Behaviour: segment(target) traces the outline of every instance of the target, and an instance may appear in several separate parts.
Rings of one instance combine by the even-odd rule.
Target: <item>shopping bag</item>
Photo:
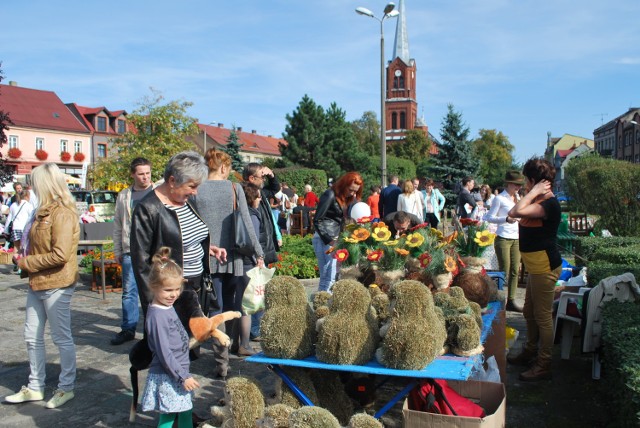
[[[417,386],[410,392],[408,399],[409,409],[432,413],[469,417],[477,417],[481,418],[486,416],[485,411],[479,405],[464,397],[451,388],[445,380],[428,378],[419,382]]]
[[[242,304],[242,308],[245,313],[249,315],[253,314],[262,310],[265,308],[265,297],[264,295],[266,283],[270,281],[274,274],[276,268],[263,268],[255,267],[246,272],[246,274],[250,279],[249,283],[246,288],[243,297]]]

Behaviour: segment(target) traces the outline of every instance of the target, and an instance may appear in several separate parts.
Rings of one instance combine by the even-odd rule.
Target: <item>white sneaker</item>
[[[54,392],[53,397],[47,402],[45,407],[49,409],[53,409],[61,406],[74,397],[74,392],[72,391],[65,392],[65,391],[59,389]]]
[[[31,401],[38,401],[44,399],[44,395],[43,391],[36,391],[32,390],[25,386],[22,386],[21,390],[15,394],[11,395],[5,397],[5,401],[9,403],[21,403]]]

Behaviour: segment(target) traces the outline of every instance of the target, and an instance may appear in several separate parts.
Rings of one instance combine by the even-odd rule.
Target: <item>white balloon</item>
[[[371,215],[371,211],[369,206],[364,202],[359,202],[352,206],[350,215],[352,219],[357,220],[363,217],[367,217]]]

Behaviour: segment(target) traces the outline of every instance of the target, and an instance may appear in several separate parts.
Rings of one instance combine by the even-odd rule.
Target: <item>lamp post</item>
[[[394,11],[395,5],[392,1],[385,6],[381,19],[377,17],[369,9],[362,7],[357,7],[355,10],[358,14],[367,16],[375,19],[380,22],[380,86],[381,120],[380,138],[381,150],[381,182],[383,188],[387,185],[387,177],[386,144],[386,126],[385,103],[385,77],[384,54],[384,38],[383,23],[385,19],[395,17],[399,15],[399,11],[395,10]]]

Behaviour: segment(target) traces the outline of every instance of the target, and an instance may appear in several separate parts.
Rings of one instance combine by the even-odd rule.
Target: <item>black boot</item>
[[[509,299],[506,305],[506,311],[517,312],[522,314],[523,310],[522,306],[518,305],[515,301],[514,299]]]

